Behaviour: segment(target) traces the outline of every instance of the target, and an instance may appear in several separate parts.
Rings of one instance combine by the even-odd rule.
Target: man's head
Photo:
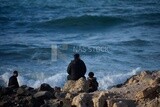
[[[13,74],[14,76],[18,77],[18,71],[14,71]]]
[[[80,56],[77,52],[75,55],[74,53],[74,58],[75,60],[80,59]]]

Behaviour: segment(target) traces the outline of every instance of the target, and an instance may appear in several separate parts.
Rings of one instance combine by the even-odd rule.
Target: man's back
[[[8,87],[14,88],[18,88],[19,86],[17,79],[17,77],[13,76],[12,75],[9,79]]]
[[[84,76],[86,72],[86,67],[84,62],[80,59],[76,60],[71,61],[71,62],[68,67],[67,70],[67,71],[70,76],[68,79],[74,80],[78,80],[79,78],[84,77]]]

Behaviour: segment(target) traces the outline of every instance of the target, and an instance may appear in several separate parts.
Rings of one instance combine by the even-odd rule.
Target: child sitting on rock
[[[89,88],[88,92],[93,92],[97,90],[98,88],[98,83],[96,77],[94,77],[94,73],[93,72],[89,72],[88,76],[89,76],[87,79],[87,80],[89,84]]]

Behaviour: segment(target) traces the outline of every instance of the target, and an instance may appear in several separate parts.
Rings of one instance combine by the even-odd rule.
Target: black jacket
[[[67,79],[72,80],[77,80],[82,77],[84,77],[84,76],[86,72],[86,66],[84,62],[80,59],[76,60],[71,61],[71,62],[68,66],[67,71],[69,75],[69,78]]]
[[[98,85],[99,85],[97,81],[96,77],[92,77],[94,78],[88,78],[87,80],[89,84],[89,92],[93,92],[97,90],[98,89]]]
[[[11,76],[9,79],[8,87],[14,88],[18,88],[19,86],[17,79],[17,77],[15,76]]]

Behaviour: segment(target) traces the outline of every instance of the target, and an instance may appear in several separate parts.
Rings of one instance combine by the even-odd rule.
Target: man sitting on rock
[[[86,76],[84,76],[86,72],[86,66],[84,62],[80,59],[80,55],[79,54],[75,54],[74,56],[74,60],[72,60],[68,66],[67,71],[69,75],[68,75],[67,79],[70,80],[77,80],[82,77],[86,78],[84,77]]]
[[[14,71],[13,74],[9,79],[8,87],[11,88],[15,89],[18,88],[19,88],[19,84],[17,80],[18,75],[18,71]]]

